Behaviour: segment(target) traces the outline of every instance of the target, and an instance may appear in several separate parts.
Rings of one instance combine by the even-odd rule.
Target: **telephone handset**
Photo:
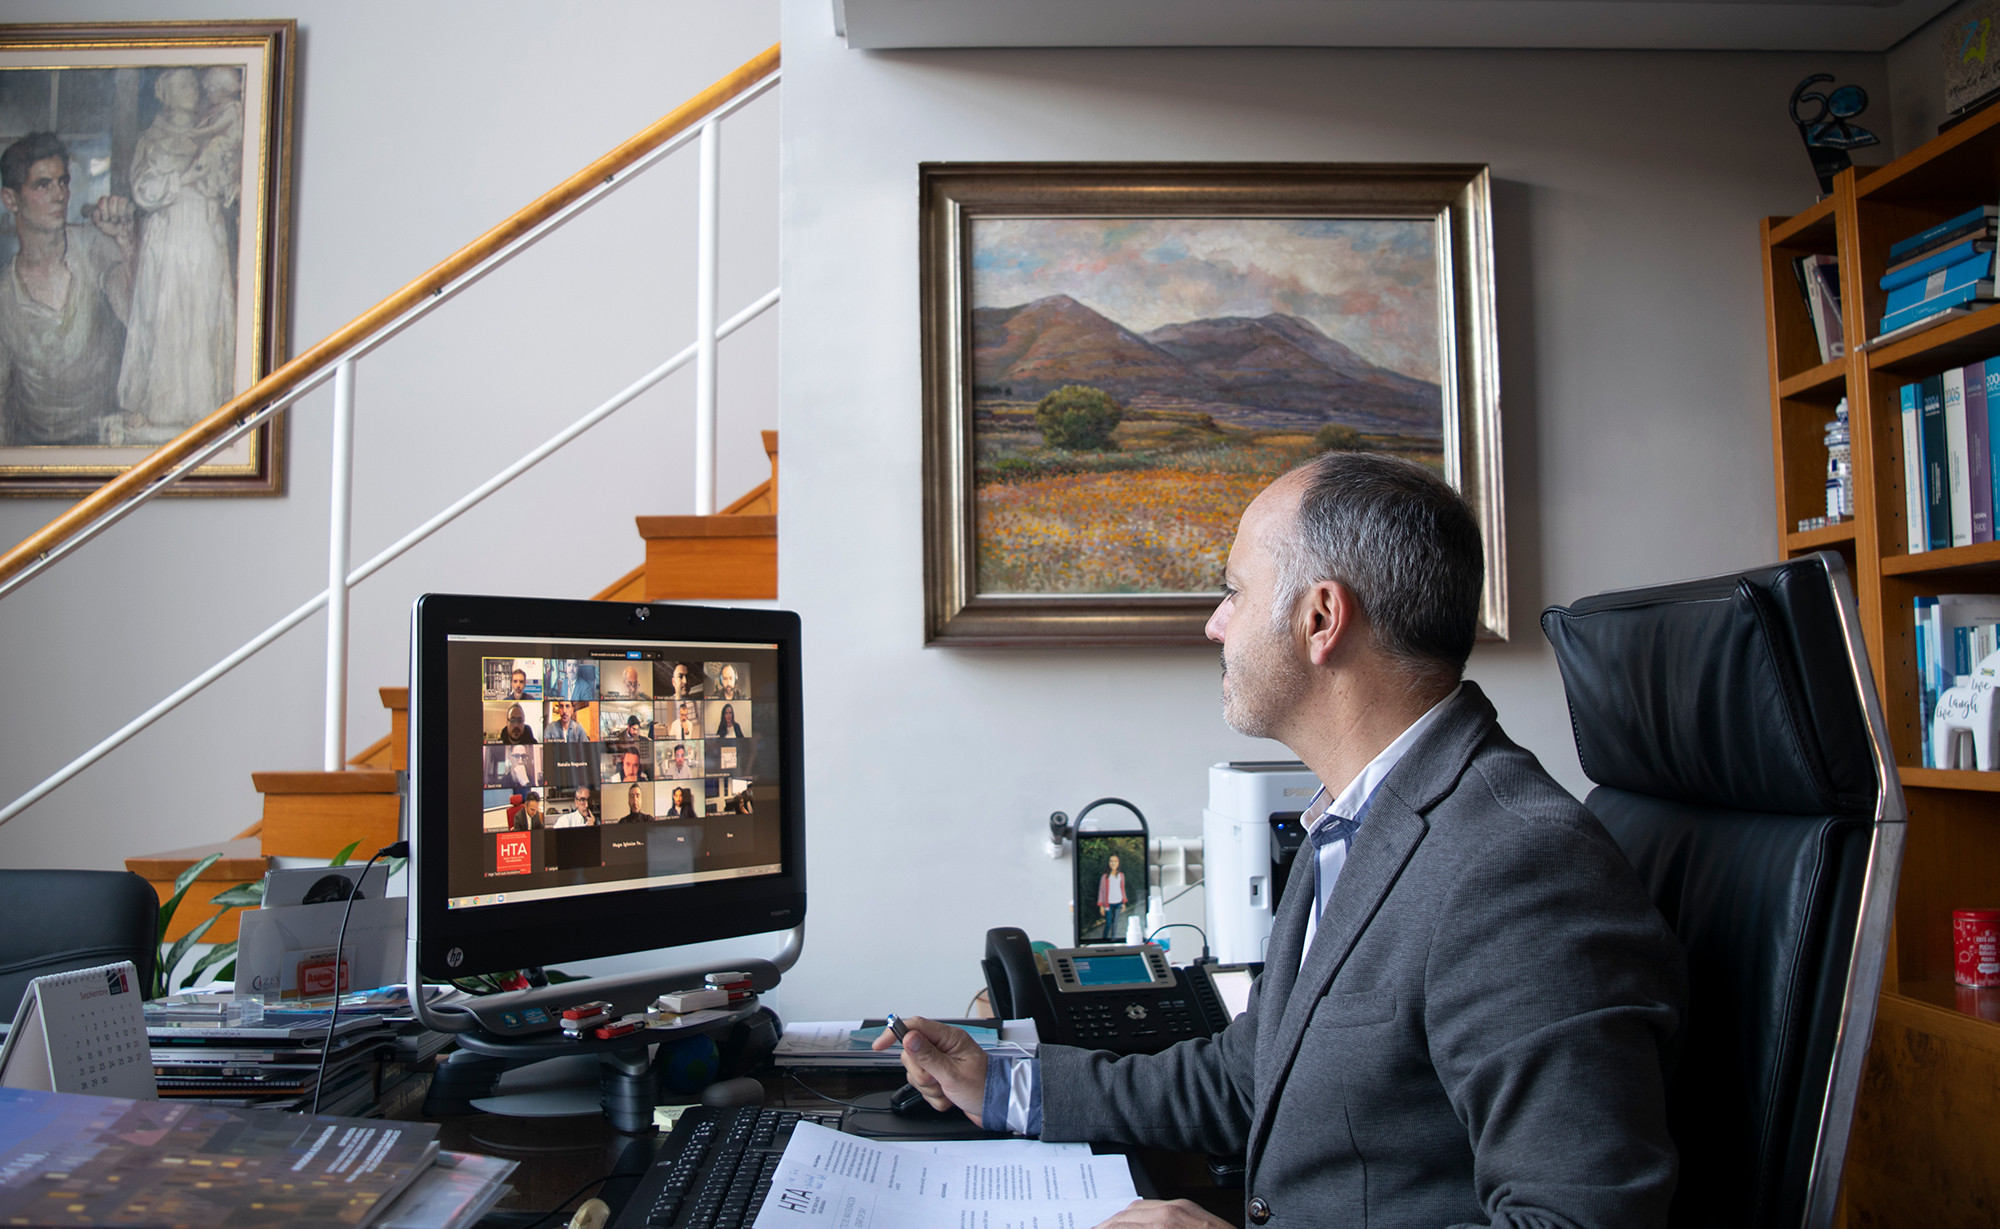
[[[1046,952],[1046,965],[1034,954],[1026,934],[1016,927],[990,929],[983,963],[993,1010],[1002,1019],[1032,1017],[1043,1040],[1129,1054],[1157,1053],[1186,1038],[1213,1035],[1233,1019],[1215,993],[1208,966],[1177,970],[1168,966],[1163,949],[1154,944],[1057,948]]]

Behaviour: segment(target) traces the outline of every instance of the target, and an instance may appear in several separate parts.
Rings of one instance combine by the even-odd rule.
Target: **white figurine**
[[[1996,722],[2000,717],[1995,705],[1995,684],[2000,681],[2000,650],[1981,661],[1967,681],[1946,690],[1939,696],[1932,724],[1932,743],[1935,765],[1940,768],[1995,769]],[[1969,736],[1972,747],[1972,763],[1961,763],[1961,736]]]

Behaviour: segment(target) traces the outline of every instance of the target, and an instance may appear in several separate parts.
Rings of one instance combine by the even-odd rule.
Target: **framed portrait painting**
[[[0,495],[71,497],[94,490],[245,391],[280,362],[284,346],[295,22],[287,21],[0,26],[0,362]],[[179,494],[276,494],[283,488],[282,416],[215,454],[172,490]]]
[[[971,646],[1202,644],[1240,512],[1277,475],[1329,449],[1369,449],[1435,468],[1469,500],[1485,538],[1481,637],[1506,638],[1507,617],[1488,169],[1477,165],[1348,164],[933,163],[920,166],[920,263],[924,397],[926,644]]]

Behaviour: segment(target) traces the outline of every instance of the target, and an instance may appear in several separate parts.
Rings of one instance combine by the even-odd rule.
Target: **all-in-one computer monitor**
[[[412,639],[410,975],[413,984],[785,930],[797,930],[806,914],[798,618],[782,611],[429,594],[415,602]],[[534,1000],[499,997],[440,1013],[433,1025],[512,1038],[550,1031],[549,1013],[522,1010]]]

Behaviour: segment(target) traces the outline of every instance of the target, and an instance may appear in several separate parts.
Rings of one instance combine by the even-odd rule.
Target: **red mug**
[[[2000,987],[2000,909],[1975,909],[1953,911],[1954,953],[1954,977],[1957,984],[1974,987]]]

